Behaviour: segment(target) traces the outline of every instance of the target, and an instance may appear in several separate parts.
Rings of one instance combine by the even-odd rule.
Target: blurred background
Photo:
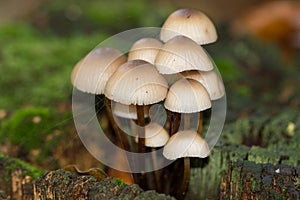
[[[156,0],[152,1],[142,0],[91,0],[87,1],[81,0],[0,0],[0,152],[15,157],[19,158],[43,169],[49,170],[58,168],[70,164],[75,164],[82,170],[101,165],[98,161],[94,160],[82,145],[77,135],[73,122],[71,110],[72,86],[70,82],[70,74],[74,65],[99,43],[108,37],[126,30],[139,27],[160,27],[169,14],[179,8],[194,8],[204,11],[215,23],[219,37],[218,42],[205,47],[215,62],[222,75],[226,87],[228,106],[227,125],[239,119],[255,116],[263,113],[271,117],[274,113],[278,113],[284,110],[298,110],[300,104],[299,100],[300,44],[300,1],[242,0],[238,1],[230,0],[217,0],[213,1],[203,0]],[[228,131],[225,124],[224,132]],[[227,138],[221,138],[221,142]]]

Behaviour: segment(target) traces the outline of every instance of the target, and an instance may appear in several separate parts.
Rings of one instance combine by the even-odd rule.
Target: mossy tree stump
[[[3,155],[4,154],[0,154],[0,199],[3,200],[9,199],[20,200],[31,200],[33,195],[32,180],[42,175],[42,171],[35,168],[24,162],[17,159],[13,159]]]

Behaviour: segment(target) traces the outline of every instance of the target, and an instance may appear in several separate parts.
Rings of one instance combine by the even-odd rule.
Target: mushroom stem
[[[176,181],[175,181],[176,183],[177,179],[173,172],[176,171],[177,166],[176,163],[177,162],[176,160],[173,164],[166,167],[161,170],[161,174],[162,174],[161,178],[160,178],[164,184],[161,184],[161,186],[160,190],[167,194],[169,194],[171,190],[172,182],[172,178],[173,180],[175,176]],[[168,110],[167,121],[165,125],[166,130],[170,131],[169,132],[170,137],[171,136],[177,132],[178,132],[180,126],[181,118],[181,113],[179,113],[173,112]]]
[[[186,191],[188,185],[190,174],[190,159],[189,157],[185,157],[183,158],[184,166],[183,179],[179,190],[178,191],[177,196],[176,194],[177,199],[183,199],[183,197]]]
[[[112,127],[120,142],[120,146],[127,151],[130,151],[130,146],[129,141],[127,137],[123,132],[117,125],[112,114],[111,104],[111,100],[106,97],[105,98],[105,104],[109,120],[111,122],[112,126]]]
[[[144,153],[145,151],[145,131],[144,127],[145,125],[144,110],[144,106],[137,105],[137,125],[139,126],[138,129],[138,152],[140,153]]]
[[[166,111],[167,113],[167,117],[166,121],[164,125],[164,127],[170,134],[170,131],[169,131],[171,127],[172,113],[172,112],[168,110]]]
[[[201,111],[200,114],[198,124],[197,133],[201,136],[202,136],[203,124],[203,111]]]
[[[144,106],[142,105],[136,105],[137,113],[137,126],[138,124],[137,131],[138,141],[138,145],[137,150],[138,148],[138,153],[143,153],[146,151],[145,144],[145,125],[144,110]],[[137,183],[144,189],[146,189],[147,185],[146,180],[145,173],[140,173],[137,177]],[[141,162],[143,163],[138,163],[141,165],[141,169],[145,168],[145,162]]]
[[[185,157],[180,159],[183,159],[183,176],[179,190],[177,190],[176,198],[177,197],[179,199],[183,199],[184,195],[186,191],[189,180],[190,172],[190,158],[188,157]],[[184,130],[189,130],[190,126],[190,120],[191,114],[189,113],[185,113],[183,114],[184,120]]]
[[[155,171],[153,172],[154,174],[155,183],[156,187],[155,189],[158,191],[159,191],[161,187],[160,174],[158,169],[157,156],[155,150],[155,148],[152,148],[152,158],[153,166]]]
[[[181,118],[181,114],[179,113],[172,112],[171,115],[171,124],[169,134],[170,132],[170,136],[176,133],[177,132],[178,132],[180,125]]]
[[[188,130],[190,127],[190,113],[184,113],[184,130]]]
[[[131,143],[131,151],[133,152],[137,152],[137,145],[134,138],[135,138],[136,135],[137,137],[138,133],[136,127],[135,121],[131,119],[130,120],[130,129],[132,133],[131,133],[133,137],[132,136],[130,141]]]

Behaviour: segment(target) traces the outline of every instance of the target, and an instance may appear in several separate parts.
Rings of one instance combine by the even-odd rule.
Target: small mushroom
[[[159,41],[153,38],[142,38],[134,43],[131,48],[128,55],[128,61],[133,60],[144,60],[152,64],[154,64],[155,59],[157,54],[159,50],[163,44]]]
[[[184,157],[184,174],[182,183],[179,189],[178,195],[180,198],[186,189],[188,183],[190,170],[190,161],[188,156],[191,155],[191,157],[197,156],[200,157],[205,157],[209,154],[203,152],[208,152],[208,147],[206,144],[204,151],[197,151],[196,149],[200,146],[202,149],[204,139],[201,138],[202,128],[198,135],[197,132],[189,130],[190,128],[190,113],[200,112],[200,117],[203,110],[205,110],[211,107],[211,102],[208,93],[202,84],[194,80],[182,78],[173,84],[170,88],[164,104],[167,109],[173,112],[184,113],[184,131],[173,134],[168,142],[164,147],[163,154],[166,158],[171,160]],[[173,148],[173,152],[169,150]],[[184,137],[186,132],[188,134]],[[195,144],[193,141],[195,138]],[[178,151],[175,154],[174,151]]]
[[[120,65],[126,62],[126,58],[119,50],[111,48],[97,48],[93,50],[76,64],[72,72],[71,77],[71,81],[74,87],[83,92],[94,94],[103,94],[107,82],[110,77],[117,69]]]
[[[209,95],[207,91],[203,85],[195,80],[182,78],[173,84],[170,88],[165,101],[164,106],[169,110],[173,112],[182,113],[193,113],[202,111],[207,109],[211,107],[211,103]]]
[[[177,134],[172,135],[168,142],[164,147],[163,154],[167,159],[171,160],[175,160],[179,158],[186,157],[195,157],[204,158],[208,156],[209,152],[209,148],[207,143],[196,131],[188,130],[184,130],[176,133]]]
[[[209,94],[211,100],[214,101],[223,97],[225,93],[225,90],[223,82],[220,76],[213,70],[211,71],[206,72],[196,71],[185,71],[181,73],[185,78],[187,78],[195,80],[199,82],[205,87]],[[202,132],[203,122],[203,112],[201,112],[200,115],[198,123],[198,131],[196,132],[200,133]]]
[[[142,130],[145,125],[144,110],[144,105],[149,105],[160,102],[165,99],[168,90],[168,86],[167,82],[161,74],[159,74],[154,65],[142,60],[133,60],[125,63],[117,70],[109,80],[106,87],[105,92],[106,97],[114,101],[127,105],[136,105],[137,109],[138,125],[141,127],[139,131],[140,136],[139,141],[139,151],[144,152],[144,130]]]
[[[97,48],[93,50],[77,63],[74,68],[71,75],[71,81],[74,87],[83,92],[98,95],[103,95],[106,85],[108,80],[119,67],[122,64],[126,62],[126,58],[119,50],[112,48]],[[116,125],[113,119],[111,109],[111,102],[107,99],[105,99],[105,104],[107,112],[109,118],[113,128],[122,146],[125,150],[129,150],[129,143],[127,138],[120,130]],[[96,104],[97,107],[97,101]]]
[[[164,23],[161,30],[160,37],[162,41],[166,42],[178,35],[182,35],[188,37],[193,40],[200,45],[212,43],[217,40],[217,34],[214,25],[210,19],[202,12],[198,10],[192,9],[179,9],[169,15],[169,16]]]
[[[195,80],[199,82],[205,87],[208,92],[211,99],[212,100],[216,100],[224,96],[225,92],[224,85],[221,79],[221,78],[214,70],[206,72],[193,70],[194,71],[185,71],[181,73],[185,78],[187,78]]]
[[[209,71],[213,69],[213,64],[212,62],[202,47],[198,45],[192,40],[184,36],[176,36],[163,45],[159,51],[155,60],[155,64],[158,70],[162,74],[173,74],[184,71],[188,70],[192,70]]]
[[[167,83],[163,76],[156,70],[155,66],[145,61],[139,60],[132,60],[134,61],[129,61],[120,66],[119,68],[112,76],[109,80],[106,87],[105,92],[106,97],[117,102],[127,105],[133,104],[134,105],[140,105],[140,106],[153,104],[161,101],[165,99],[167,93],[168,87]]]
[[[145,146],[148,147],[161,147],[165,145],[169,139],[169,135],[167,131],[160,125],[154,122],[152,122],[145,126]],[[138,142],[138,138],[136,138],[136,142]]]
[[[141,60],[133,60],[127,62],[120,66],[116,72],[112,76],[109,80],[106,87],[105,92],[106,97],[114,101],[127,105],[136,105],[137,111],[137,125],[139,126],[137,131],[138,133],[138,146],[137,148],[139,153],[143,153],[146,151],[145,144],[145,119],[144,106],[149,105],[160,102],[165,99],[168,90],[168,86],[167,82],[161,74],[159,74],[155,66],[145,61]],[[136,181],[143,187],[146,183],[145,176],[144,174],[139,174]],[[139,163],[143,166],[146,163]]]

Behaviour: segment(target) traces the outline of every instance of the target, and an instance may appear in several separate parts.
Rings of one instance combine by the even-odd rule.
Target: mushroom
[[[173,134],[168,142],[165,146],[163,151],[163,155],[168,159],[175,159],[184,157],[184,174],[182,183],[179,189],[178,196],[182,196],[186,189],[189,177],[190,169],[190,165],[189,154],[193,157],[207,157],[209,150],[207,144],[203,150],[197,152],[195,149],[200,146],[202,147],[205,142],[205,140],[201,138],[201,131],[198,135],[196,131],[190,131],[190,114],[193,113],[201,112],[211,107],[211,103],[210,98],[208,93],[202,84],[194,80],[182,78],[173,84],[170,88],[164,104],[165,108],[173,112],[184,113],[184,131]],[[172,148],[176,147],[183,146],[175,150]],[[192,135],[194,138],[190,139]],[[175,142],[179,144],[174,145]],[[175,156],[176,153],[179,157]],[[189,133],[186,135],[183,133]],[[182,150],[186,151],[180,152]]]
[[[187,78],[195,80],[199,82],[205,87],[209,94],[211,100],[213,101],[219,99],[223,97],[225,93],[225,90],[223,82],[221,78],[216,72],[217,71],[212,70],[212,71],[205,72],[197,71],[185,71],[181,73],[185,78]],[[198,126],[198,131],[196,132],[200,133],[202,132],[203,112],[201,112],[200,115]]]
[[[168,93],[164,104],[165,108],[166,108],[171,111],[181,113],[190,113],[199,112],[207,109],[211,107],[211,103],[209,95],[207,91],[203,85],[195,80],[182,78],[173,84],[170,88]]]
[[[126,58],[119,50],[111,48],[96,48],[89,53],[82,59],[77,63],[73,69],[71,76],[71,81],[74,87],[81,91],[86,93],[98,95],[102,95],[106,86],[108,80],[117,69],[120,65],[126,62]],[[111,122],[112,126],[124,149],[129,150],[129,145],[127,137],[122,134],[119,129],[114,122],[111,111],[111,106],[109,101],[105,100],[106,107],[108,116]],[[98,102],[96,102],[97,107]]]
[[[162,75],[156,70],[155,66],[145,61],[139,60],[133,60],[125,63],[119,67],[119,68],[112,76],[109,80],[106,87],[105,92],[106,97],[114,101],[127,105],[136,105],[137,109],[137,124],[143,128],[139,128],[139,152],[145,152],[144,128],[145,124],[144,113],[144,105],[150,105],[161,101],[165,99],[168,90],[168,86],[166,81]]]
[[[165,42],[173,38],[178,35],[183,35],[195,41],[198,45],[208,44],[217,41],[217,35],[216,30],[212,22],[203,12],[193,9],[179,9],[169,15],[169,16],[164,23],[162,27],[160,35],[160,39]]]
[[[153,38],[142,38],[134,43],[131,48],[128,55],[128,61],[133,60],[144,60],[152,64],[154,64],[155,59],[157,54],[159,50],[163,44],[159,41]]]
[[[211,100],[216,100],[224,96],[225,92],[224,86],[220,76],[213,70],[206,72],[202,71],[198,71],[194,70],[195,71],[185,71],[181,73],[185,78],[187,78],[195,80],[199,82],[205,87],[209,94]]]
[[[212,62],[206,53],[201,46],[197,45],[194,41],[184,36],[176,36],[163,45],[159,51],[155,60],[155,64],[158,70],[162,74],[173,74],[184,71],[189,70],[193,70],[208,71],[212,70],[214,66]]]
[[[161,147],[165,145],[169,139],[169,135],[167,131],[164,128],[164,127],[154,122],[152,122],[145,126],[145,146],[148,147]],[[138,138],[136,138],[136,142],[138,142]]]
[[[133,60],[127,62],[120,66],[118,70],[113,74],[109,80],[105,89],[105,96],[111,100],[127,105],[136,105],[137,111],[137,124],[139,127],[137,131],[138,133],[138,146],[137,148],[139,153],[144,153],[146,149],[145,148],[145,119],[144,106],[149,105],[160,102],[165,99],[168,90],[168,86],[167,82],[161,74],[159,74],[155,66],[145,61],[141,60]],[[136,180],[143,188],[146,183],[145,174],[136,175]],[[146,163],[139,163],[143,166]]]
[[[161,147],[165,145],[169,139],[169,135],[167,131],[164,128],[164,127],[157,123],[153,122],[152,122],[145,126],[145,145],[146,147],[150,147],[152,152],[152,162],[149,164],[153,165],[154,169],[158,169],[157,158],[156,152],[154,152],[155,150],[155,148]],[[161,186],[161,181],[159,181],[160,179],[161,173],[157,170],[151,173],[154,178],[154,182],[156,182],[151,184],[155,184],[157,189],[159,189]]]
[[[171,160],[175,160],[179,158],[186,157],[195,157],[204,158],[208,156],[209,152],[209,148],[207,143],[196,131],[188,130],[184,130],[176,133],[177,134],[172,135],[167,144],[164,148],[163,154],[167,159]]]
[[[117,69],[120,65],[126,62],[126,58],[119,50],[111,48],[97,48],[93,50],[76,64],[72,72],[71,77],[71,81],[74,87],[83,92],[94,94],[103,94],[107,82],[110,77]]]

